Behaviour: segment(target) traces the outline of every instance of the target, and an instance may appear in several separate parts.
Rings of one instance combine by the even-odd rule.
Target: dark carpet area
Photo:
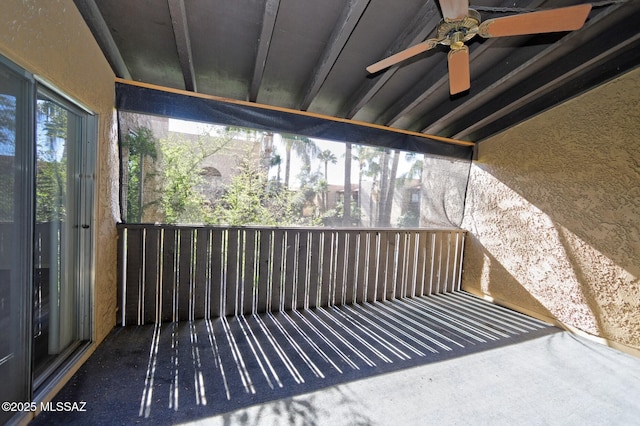
[[[86,412],[43,412],[33,421],[32,425],[75,424],[105,425],[145,423],[152,424],[168,424],[196,420],[254,405],[311,392],[334,385],[441,361],[517,343],[558,332],[557,328],[481,300],[463,292],[366,304],[268,314],[135,327],[116,327],[53,401],[73,402],[86,401]]]

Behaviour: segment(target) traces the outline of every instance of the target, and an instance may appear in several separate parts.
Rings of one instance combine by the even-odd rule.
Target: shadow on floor
[[[243,316],[146,326],[116,328],[57,396],[54,401],[72,402],[86,401],[86,412],[43,412],[31,424],[122,424],[143,423],[164,424],[192,421],[250,406],[306,393],[338,384],[445,360],[521,342],[560,331],[556,328],[506,309],[488,303],[462,292],[360,305],[333,307],[250,316]],[[296,423],[313,424],[317,416],[312,405],[291,398],[282,408],[287,414],[296,418]]]

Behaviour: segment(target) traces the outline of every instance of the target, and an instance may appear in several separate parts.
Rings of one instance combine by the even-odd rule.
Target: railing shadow
[[[61,401],[87,401],[87,413],[44,413],[34,422],[45,424],[79,421],[90,424],[147,422],[154,423],[171,423],[191,421],[274,400],[284,400],[270,414],[284,420],[293,415],[302,423],[313,424],[320,414],[309,401],[288,398],[347,382],[449,359],[520,342],[558,331],[544,323],[488,303],[462,292],[355,305],[348,305],[254,315],[116,328],[57,397]]]

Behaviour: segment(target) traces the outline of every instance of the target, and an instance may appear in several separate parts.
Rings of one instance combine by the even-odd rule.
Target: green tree
[[[68,111],[54,102],[40,99],[37,103],[38,125],[37,145],[36,204],[36,222],[44,222],[62,220],[66,219],[67,173],[66,142],[67,142]]]
[[[325,180],[328,180],[328,163],[335,164],[337,163],[337,157],[331,150],[327,149],[318,153],[317,158],[321,161],[323,162],[324,168],[324,176]]]
[[[424,166],[423,155],[411,152],[406,152],[405,157],[406,161],[411,162],[411,166],[407,172],[400,177],[406,179],[416,179],[420,180],[421,178]]]
[[[343,226],[351,226],[352,224],[351,214],[352,202],[351,177],[352,147],[352,143],[345,143],[345,164],[344,187],[344,203]]]
[[[291,155],[293,150],[303,161],[304,165],[309,166],[311,161],[311,158],[319,153],[319,149],[315,143],[311,139],[307,137],[289,134],[281,134],[282,138],[285,144],[285,167],[284,186],[289,189],[291,164]]]
[[[317,158],[324,163],[324,183],[323,188],[321,191],[322,196],[321,207],[323,212],[326,212],[328,208],[328,196],[327,192],[328,188],[328,163],[337,164],[337,158],[335,154],[330,150],[328,149],[318,153]]]
[[[392,211],[395,188],[397,171],[399,163],[400,151],[394,149],[391,161],[391,168],[386,175],[386,182],[383,182],[383,186],[385,190],[381,195],[381,199],[380,204],[382,208],[379,217],[379,226],[391,226],[391,211]]]
[[[8,95],[0,94],[0,152],[5,153],[13,153],[15,150],[14,143],[15,145],[15,140],[16,104],[15,106],[16,101],[14,97]]]
[[[238,172],[233,178],[231,183],[226,189],[221,199],[212,215],[213,220],[217,223],[233,226],[256,224],[266,215],[270,217],[270,213],[266,210],[263,204],[263,195],[266,183],[260,170],[260,167],[248,160],[244,159],[239,165]]]
[[[11,157],[15,155],[15,126],[16,116],[15,105],[16,101],[14,97],[8,95],[0,94],[0,157],[4,157],[3,167],[0,167],[0,181],[2,181],[4,186],[0,194],[0,222],[6,222],[15,220],[14,215],[14,170],[10,167],[5,166],[15,160]]]
[[[269,162],[269,167],[276,167],[276,175],[275,179],[276,185],[274,187],[279,188],[281,184],[281,172],[282,158],[277,151],[274,151],[271,155]]]
[[[272,189],[267,184],[267,177],[262,171],[259,162],[249,157],[243,159],[239,164],[237,172],[228,186],[212,214],[213,223],[222,224],[231,226],[252,225],[275,226],[300,225],[304,224],[309,225],[317,223],[313,218],[305,218],[300,214],[305,204],[305,199],[303,191],[291,191],[286,188]]]
[[[409,170],[398,177],[397,180],[398,184],[407,190],[406,185],[407,181],[418,180],[422,186],[421,178],[424,167],[423,155],[415,153],[405,153],[405,160],[411,164]],[[419,226],[420,213],[419,204],[408,203],[409,209],[405,210],[399,218],[397,226],[402,228]]]
[[[145,182],[147,171],[146,161],[150,160],[154,163],[157,159],[157,140],[150,129],[145,127],[138,127],[129,132],[124,138],[123,143],[123,147],[127,152],[127,175],[126,206],[125,217],[127,222],[141,222],[143,217],[144,211],[147,206],[144,202]]]
[[[236,133],[231,130],[218,137],[212,137],[204,135],[198,136],[196,140],[190,140],[174,135],[160,141],[161,153],[160,173],[162,184],[159,197],[161,208],[164,214],[164,220],[168,223],[209,223],[215,221],[213,214],[214,208],[202,192],[198,188],[203,182],[203,177],[201,173],[201,166],[204,159],[215,154],[230,144]]]
[[[359,145],[355,149],[355,153],[354,157],[359,163],[359,186],[361,192],[363,177],[363,176],[370,177],[372,181],[371,193],[369,195],[369,205],[368,209],[369,213],[369,226],[373,226],[376,221],[376,210],[374,206],[374,195],[379,189],[379,178],[381,171],[380,162],[382,154],[382,149]],[[362,208],[362,191],[358,199],[358,206],[360,212]]]
[[[317,217],[319,216],[318,207],[316,203],[318,194],[322,194],[322,191],[327,189],[326,182],[322,177],[319,171],[312,171],[311,166],[309,165],[304,165],[298,176],[299,186],[296,199],[303,204],[299,208],[299,215],[304,218]]]

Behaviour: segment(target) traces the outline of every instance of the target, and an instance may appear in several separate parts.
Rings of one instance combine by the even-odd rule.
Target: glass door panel
[[[0,401],[28,401],[30,392],[29,383],[29,345],[24,344],[29,334],[29,295],[30,288],[29,261],[31,234],[31,190],[30,181],[27,177],[31,167],[32,149],[29,104],[32,100],[29,81],[25,76],[4,63],[0,57],[0,376],[2,383],[0,387]],[[7,422],[14,413],[7,411],[0,411],[0,424]]]
[[[76,181],[77,155],[82,122],[81,117],[59,103],[39,93],[36,108],[36,157],[34,254],[33,333],[33,366],[36,385],[63,359],[62,355],[78,342],[78,312],[76,267],[77,263],[78,221],[77,205],[78,185]]]

